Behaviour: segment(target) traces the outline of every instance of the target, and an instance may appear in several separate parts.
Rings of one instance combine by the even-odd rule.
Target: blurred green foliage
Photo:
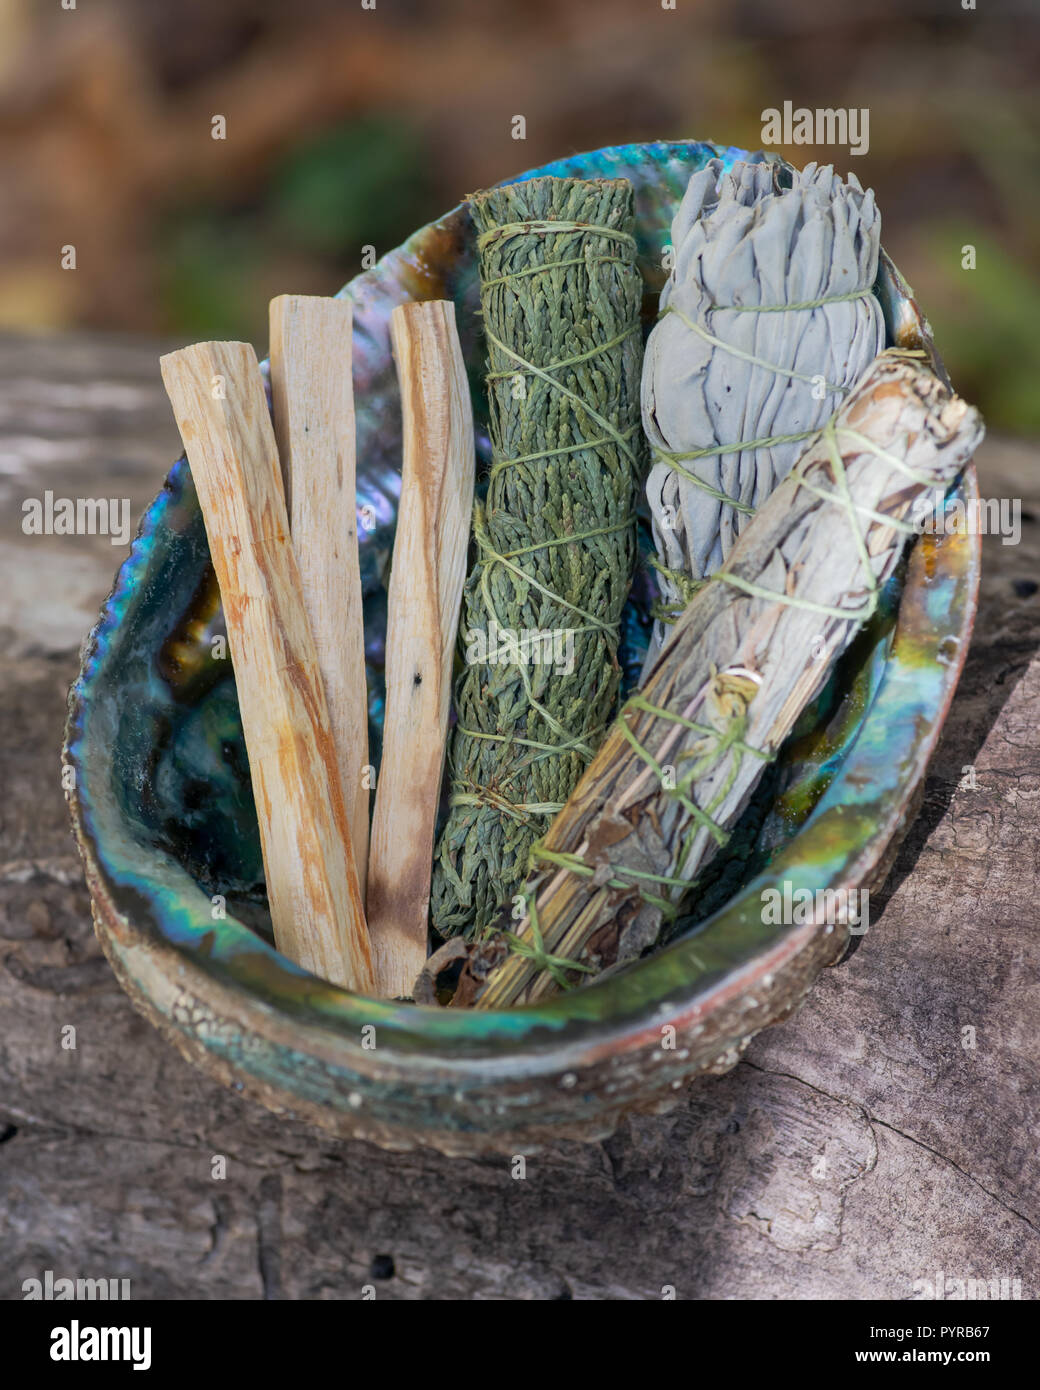
[[[928,226],[923,237],[932,266],[943,268],[936,275],[938,293],[921,291],[922,307],[930,319],[941,354],[950,366],[957,390],[971,400],[984,402],[989,425],[1022,433],[1040,433],[1040,282],[990,236],[963,222]],[[964,247],[975,247],[975,269],[961,267]]]
[[[199,338],[250,336],[259,343],[266,340],[267,299],[280,292],[329,292],[357,273],[363,244],[373,244],[380,256],[400,240],[402,228],[411,229],[429,219],[431,194],[428,157],[418,131],[397,117],[372,115],[321,132],[296,143],[273,166],[261,192],[243,206],[202,205],[185,207],[170,217],[160,232],[155,263],[160,267],[161,307],[170,331]]]
[[[428,188],[428,159],[417,131],[398,119],[370,115],[312,138],[291,151],[275,170],[268,193],[276,226],[303,248],[324,255],[336,255],[365,241],[381,247],[415,216]]]
[[[157,259],[160,278],[161,306],[171,331],[201,340],[242,337],[246,328],[256,323],[258,310],[255,293],[264,258],[258,226],[250,220],[237,220],[216,208],[181,212],[161,233]]]

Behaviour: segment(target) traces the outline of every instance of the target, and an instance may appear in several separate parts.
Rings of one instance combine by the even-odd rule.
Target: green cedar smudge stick
[[[539,178],[475,195],[470,204],[479,240],[492,452],[486,499],[474,509],[477,560],[466,586],[461,636],[467,664],[456,693],[458,724],[452,739],[452,806],[435,857],[431,907],[434,924],[442,934],[478,936],[527,874],[529,848],[568,797],[606,732],[619,689],[618,626],[635,560],[634,507],[643,472],[640,408],[642,281],[635,263],[633,193],[628,181]]]

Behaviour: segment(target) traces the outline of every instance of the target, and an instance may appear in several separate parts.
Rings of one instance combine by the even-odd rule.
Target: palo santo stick
[[[388,997],[410,995],[425,961],[433,843],[449,711],[452,662],[466,563],[475,470],[472,408],[452,303],[436,301],[398,306],[391,315],[391,331],[401,390],[404,436],[401,496],[389,588],[386,655],[387,697],[382,760],[376,792],[367,901],[378,991]]]
[[[368,718],[361,586],[357,534],[354,402],[352,384],[352,305],[346,300],[283,295],[270,302],[270,369],[274,418],[294,550],[324,686],[360,888],[364,897],[368,855],[369,795],[364,772],[368,764]]]
[[[278,948],[298,964],[332,982],[370,994],[373,986],[371,954],[318,662],[300,590],[299,575],[290,540],[277,449],[255,353],[247,343],[201,343],[161,358],[162,373],[196,484],[223,603],[258,816],[272,920]]]

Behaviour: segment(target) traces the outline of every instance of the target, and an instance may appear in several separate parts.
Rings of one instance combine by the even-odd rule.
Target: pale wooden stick
[[[466,565],[475,470],[472,407],[452,303],[436,301],[398,306],[391,315],[391,331],[401,391],[404,434],[402,485],[388,597],[386,660],[387,697],[382,759],[376,792],[367,901],[379,992],[390,997],[410,995],[425,961],[433,845],[449,711],[452,659]]]
[[[372,960],[320,670],[300,590],[299,575],[290,540],[277,449],[255,353],[247,343],[201,343],[161,358],[162,372],[199,495],[223,603],[258,816],[272,920],[278,948],[297,963],[328,980],[368,994],[373,990]]]
[[[270,302],[270,367],[275,431],[280,455],[294,549],[300,573],[304,603],[312,630],[324,684],[360,888],[364,897],[369,839],[368,720],[361,585],[357,536],[354,399],[352,385],[352,306],[348,300],[283,295]]]

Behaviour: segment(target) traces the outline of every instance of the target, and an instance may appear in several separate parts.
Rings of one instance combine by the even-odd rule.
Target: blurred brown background
[[[133,330],[185,338],[223,335],[251,339],[265,351],[267,300],[284,291],[331,293],[357,271],[365,243],[383,252],[472,189],[571,151],[642,139],[692,137],[758,148],[765,106],[869,107],[870,153],[856,159],[839,149],[783,148],[797,164],[819,155],[875,187],[883,213],[885,245],[918,292],[959,389],[980,403],[992,427],[1024,433],[1039,430],[1040,202],[1037,76],[1040,28],[1035,0],[963,8],[962,0],[675,0],[674,11],[650,0],[381,0],[372,11],[353,0],[74,0],[0,1],[0,328]],[[76,272],[61,269],[61,247],[76,246]],[[961,247],[977,247],[977,269],[961,269]],[[512,140],[511,119],[526,116],[527,140]],[[227,140],[210,138],[214,115],[226,117]]]

